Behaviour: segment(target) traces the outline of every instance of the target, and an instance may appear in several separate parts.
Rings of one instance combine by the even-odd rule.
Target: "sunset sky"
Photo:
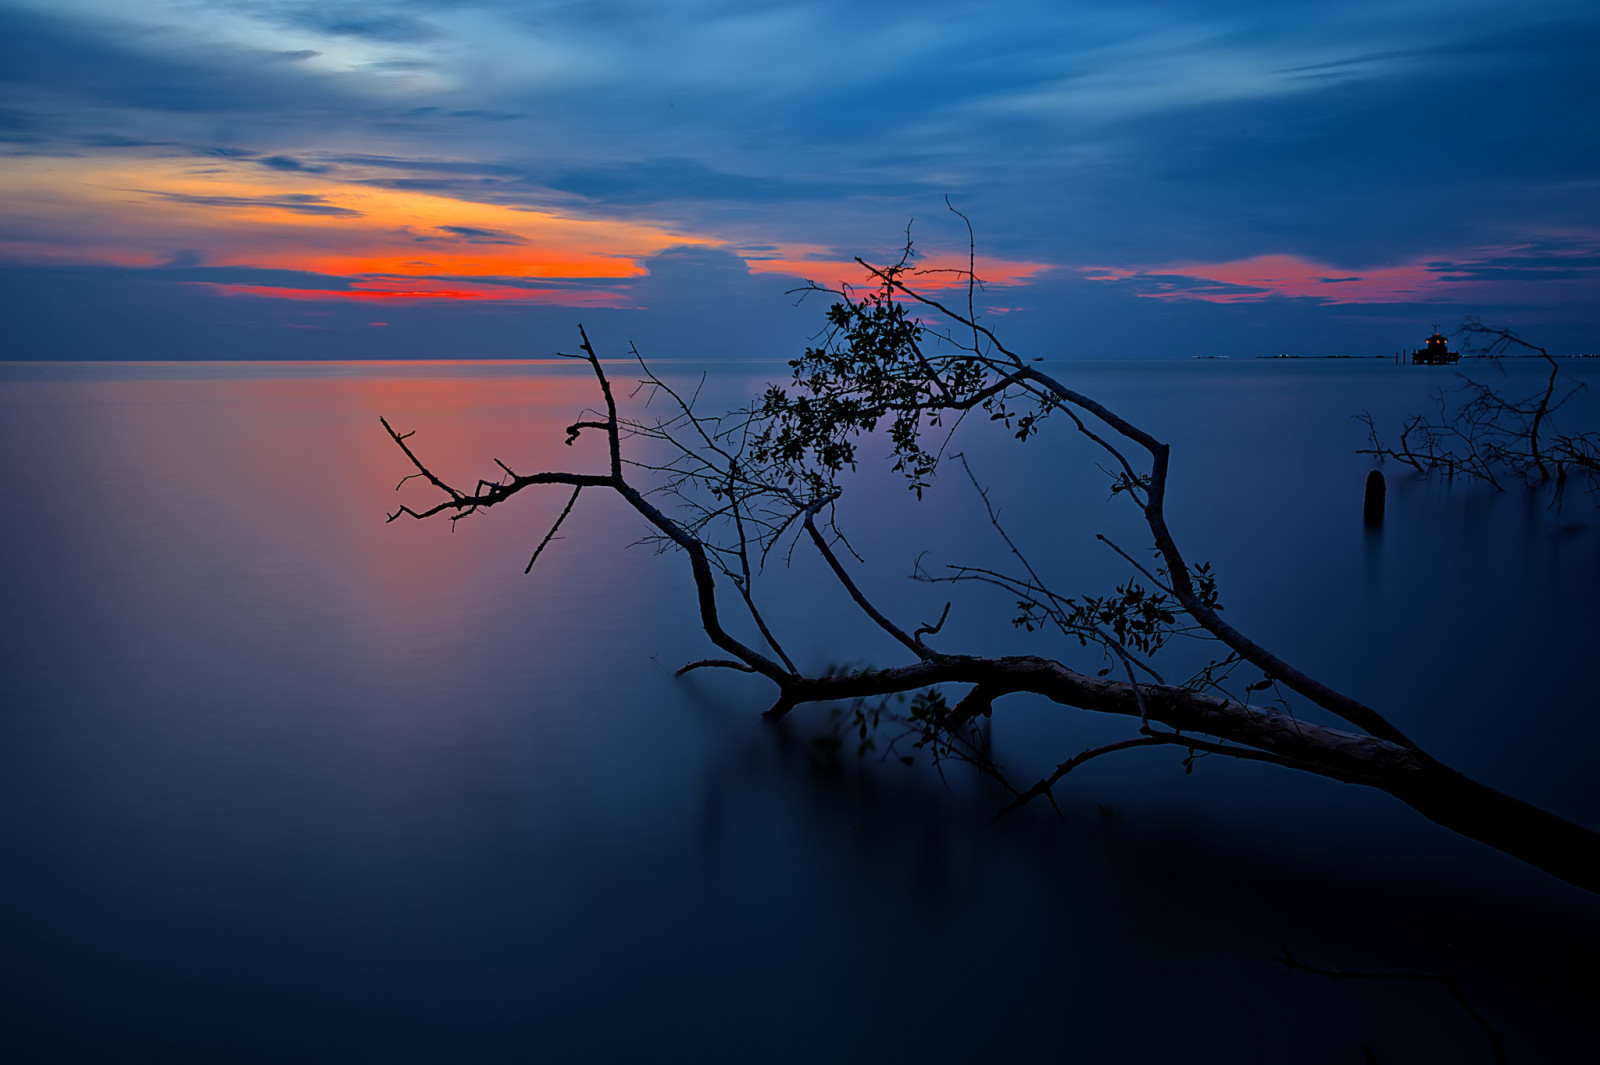
[[[1396,0],[955,4],[679,0],[302,2],[298,0],[0,0],[0,358],[141,358],[540,357],[571,346],[580,320],[615,354],[631,340],[657,356],[790,356],[816,328],[822,307],[786,294],[803,280],[854,280],[852,256],[890,257],[910,229],[928,263],[964,261],[966,230],[945,208],[946,196],[974,223],[990,323],[1036,355],[1092,358],[1395,351],[1473,312],[1564,352],[1600,351],[1600,12],[1591,1]]]

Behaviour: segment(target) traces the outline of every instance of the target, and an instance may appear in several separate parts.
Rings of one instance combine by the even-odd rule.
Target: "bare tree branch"
[[[1431,983],[1445,987],[1457,1004],[1489,1042],[1493,1060],[1499,1065],[1505,1065],[1507,1059],[1503,1034],[1470,1002],[1460,985],[1450,974],[1407,971],[1381,971],[1343,970],[1316,966],[1297,961],[1284,948],[1277,961],[1284,965],[1286,973],[1302,971],[1328,977],[1333,980],[1384,981]]]
[[[1436,822],[1592,891],[1600,891],[1600,835],[1470,780],[1433,759],[1379,712],[1298,670],[1220,618],[1216,580],[1208,565],[1188,563],[1167,523],[1170,450],[1160,439],[1009,350],[977,319],[975,257],[969,246],[964,313],[915,290],[910,236],[897,264],[867,269],[875,287],[863,293],[839,288],[820,341],[795,362],[789,387],[773,385],[751,407],[708,416],[639,361],[645,380],[636,398],[667,397],[669,410],[649,421],[623,417],[596,351],[581,326],[582,349],[603,398],[604,415],[587,412],[567,429],[569,443],[589,429],[607,434],[607,471],[600,473],[540,472],[522,476],[496,461],[505,478],[463,492],[436,476],[386,420],[382,423],[414,471],[445,497],[430,507],[402,505],[393,515],[458,517],[493,507],[533,485],[566,484],[574,493],[530,561],[553,539],[585,488],[610,489],[643,519],[657,548],[683,551],[694,579],[700,626],[723,656],[692,661],[678,672],[717,667],[762,675],[776,690],[764,717],[775,720],[808,703],[851,703],[862,754],[875,744],[874,729],[893,727],[914,750],[926,751],[942,776],[944,760],[966,761],[1008,788],[1016,806],[1041,796],[1053,804],[1053,785],[1086,761],[1125,750],[1162,745],[1187,749],[1186,771],[1204,754],[1256,761],[1382,790]],[[961,565],[936,578],[915,566],[916,580],[991,585],[1017,597],[1023,627],[1043,624],[1069,638],[1066,658],[1092,646],[1104,666],[1096,676],[1055,659],[1030,655],[978,656],[931,650],[922,638],[940,632],[952,608],[947,601],[937,623],[907,632],[870,601],[833,548],[844,541],[836,515],[844,475],[857,464],[857,440],[875,432],[889,444],[891,464],[918,497],[930,486],[949,439],[945,420],[982,410],[1024,443],[1057,413],[1111,459],[1112,492],[1138,508],[1159,565],[1148,567],[1105,539],[1154,589],[1130,579],[1112,594],[1068,596],[1052,589],[1002,525],[998,509],[958,452],[993,527],[1022,572],[1014,577],[989,566]],[[806,541],[863,614],[911,657],[904,664],[811,674],[795,666],[757,604],[754,586],[781,537],[790,553]],[[1081,752],[1025,791],[1013,786],[989,749],[987,728],[1001,700],[1018,693],[1040,697],[1060,706],[1137,720],[1138,736]],[[1220,688],[1242,662],[1262,672],[1244,694],[1283,686],[1360,731],[1303,721],[1283,708],[1238,700]],[[1182,686],[1165,683],[1150,660],[1172,637],[1215,639],[1227,650]],[[717,607],[718,578],[736,586],[752,630],[777,659],[730,632]],[[913,308],[943,320],[942,332],[912,315]],[[941,692],[951,685],[966,689],[953,707]],[[624,459],[624,436],[646,451]],[[929,431],[945,438],[932,451],[921,442]],[[909,696],[911,709],[901,714],[888,702]],[[1555,455],[1554,445],[1537,444],[1533,455]],[[1425,461],[1406,439],[1411,462]],[[1549,439],[1547,417],[1536,439]]]
[[[1561,395],[1560,367],[1555,358],[1544,348],[1522,338],[1506,328],[1486,326],[1475,317],[1468,317],[1458,332],[1468,337],[1466,343],[1504,372],[1499,362],[1518,348],[1545,362],[1549,371],[1541,391],[1513,400],[1496,388],[1462,375],[1454,396],[1440,389],[1432,397],[1438,412],[1432,417],[1414,414],[1403,423],[1395,446],[1385,444],[1369,412],[1356,415],[1368,429],[1369,446],[1358,450],[1379,460],[1395,460],[1422,473],[1475,479],[1502,491],[1508,477],[1530,485],[1556,480],[1555,504],[1559,505],[1569,476],[1575,472],[1587,480],[1591,494],[1600,494],[1600,432],[1564,433],[1555,429],[1556,414],[1584,385],[1572,381]]]
[[[535,549],[524,571],[525,575],[531,572],[532,568],[547,545],[555,538],[556,534],[576,503],[583,488],[582,484],[578,486],[574,490],[566,505],[560,513],[548,532]]]
[[[726,659],[703,659],[688,663],[675,671],[674,676],[681,676],[701,668],[722,668],[751,673],[757,672],[752,666],[742,662]]]

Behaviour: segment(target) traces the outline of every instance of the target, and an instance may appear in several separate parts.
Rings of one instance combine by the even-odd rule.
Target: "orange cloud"
[[[24,159],[0,172],[0,197],[24,215],[0,243],[0,254],[20,260],[158,266],[182,254],[211,265],[287,269],[353,279],[357,285],[345,298],[448,298],[552,300],[567,292],[577,303],[614,300],[614,295],[493,283],[493,279],[616,279],[643,275],[642,260],[669,247],[720,242],[646,223],[567,216],[554,211],[466,201],[436,193],[385,189],[319,174],[281,173],[226,159],[200,167],[163,160],[94,159]],[[257,294],[311,299],[298,289],[258,290]],[[455,279],[483,278],[483,283],[461,284]],[[418,279],[397,289],[394,279]]]
[[[218,292],[295,300],[417,301],[434,300],[528,302],[578,306],[621,305],[625,298],[611,282],[646,275],[645,260],[669,248],[687,246],[729,247],[723,240],[645,222],[568,215],[552,209],[468,201],[437,191],[388,188],[369,182],[391,174],[352,166],[286,171],[260,166],[246,159],[140,158],[106,155],[89,158],[24,158],[0,171],[0,200],[21,210],[0,239],[0,256],[10,259],[155,267],[184,261],[214,267],[272,268],[325,276],[345,282],[315,288],[214,284]],[[806,278],[830,285],[871,283],[860,265],[817,246],[791,244],[746,260],[752,272]],[[969,259],[964,251],[927,254],[916,260],[918,286],[932,291],[962,288]],[[1046,264],[981,256],[975,266],[987,287],[1020,285],[1050,267]]]
[[[311,301],[341,300],[376,302],[451,300],[543,303],[564,306],[623,306],[625,301],[621,294],[602,290],[558,288],[532,288],[519,286],[452,282],[447,285],[392,280],[354,281],[349,289],[302,288],[195,282],[222,294]]]

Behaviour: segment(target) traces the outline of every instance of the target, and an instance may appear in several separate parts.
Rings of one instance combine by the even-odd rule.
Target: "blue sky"
[[[1600,10],[1565,2],[967,4],[512,2],[303,3],[278,0],[9,0],[0,4],[0,273],[6,358],[530,357],[569,347],[576,321],[660,355],[790,355],[814,329],[822,308],[784,295],[802,278],[848,281],[850,257],[891,255],[908,225],[933,262],[964,253],[965,229],[943,208],[946,195],[974,221],[987,288],[982,303],[1002,333],[1044,356],[1391,352],[1473,312],[1563,351],[1600,351],[1600,74]]]

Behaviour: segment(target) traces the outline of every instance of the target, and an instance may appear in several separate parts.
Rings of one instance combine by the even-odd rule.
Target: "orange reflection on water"
[[[341,369],[264,368],[190,379],[47,383],[86,415],[75,431],[78,447],[98,465],[94,476],[129,489],[124,509],[138,519],[107,522],[108,548],[135,572],[187,574],[197,559],[216,555],[242,563],[209,579],[227,583],[231,600],[255,604],[315,599],[338,613],[355,649],[418,643],[418,629],[479,625],[476,597],[520,577],[529,552],[571,494],[565,487],[530,488],[502,506],[465,518],[453,531],[448,519],[384,521],[402,503],[422,511],[445,497],[420,477],[401,481],[416,471],[378,423],[382,414],[439,476],[463,489],[505,477],[495,458],[518,471],[604,472],[608,462],[602,436],[588,432],[568,448],[564,428],[599,400],[595,382],[582,364],[500,366],[392,363]],[[594,492],[568,524],[569,539],[550,552],[528,594],[560,598],[604,570],[590,552],[616,550],[639,534],[626,520],[610,536],[606,525],[627,518],[605,493]]]

